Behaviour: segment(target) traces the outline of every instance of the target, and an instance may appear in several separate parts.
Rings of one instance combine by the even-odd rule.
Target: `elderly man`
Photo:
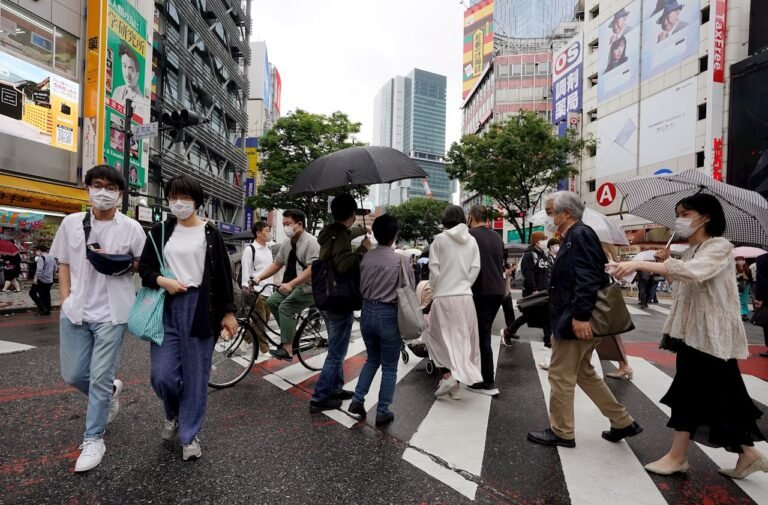
[[[607,261],[596,233],[581,221],[584,206],[575,193],[559,192],[547,198],[545,205],[549,229],[556,229],[562,238],[561,247],[552,271],[549,288],[551,328],[553,332],[551,361],[549,369],[550,395],[550,429],[528,433],[528,441],[550,446],[575,447],[574,420],[574,397],[576,384],[580,387],[610,421],[611,429],[602,433],[604,439],[613,442],[641,433],[642,429],[616,399],[603,380],[598,376],[590,363],[593,352],[602,339],[593,337],[590,322],[598,290],[608,282],[605,266]]]

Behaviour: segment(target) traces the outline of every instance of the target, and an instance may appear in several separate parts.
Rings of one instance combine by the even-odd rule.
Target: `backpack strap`
[[[85,238],[85,246],[87,252],[87,246],[91,231],[91,221],[90,210],[86,210],[85,215],[82,222]]]

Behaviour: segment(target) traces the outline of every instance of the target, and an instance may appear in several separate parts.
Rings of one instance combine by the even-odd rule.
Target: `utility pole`
[[[123,193],[122,208],[122,213],[126,214],[129,206],[129,185],[130,163],[131,158],[130,153],[131,141],[133,136],[132,127],[132,120],[133,112],[132,99],[126,97],[125,104],[125,121],[122,133],[124,134],[123,145],[123,165],[122,170],[124,179],[127,185],[126,189]]]

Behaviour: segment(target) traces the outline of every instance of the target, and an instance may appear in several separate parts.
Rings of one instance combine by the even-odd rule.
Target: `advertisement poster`
[[[78,146],[79,84],[3,52],[0,52],[0,133],[23,138],[76,153]]]
[[[673,87],[651,96],[644,100],[641,105],[640,124],[640,167],[692,154],[695,152],[695,145],[697,114],[696,100],[697,94],[697,78],[695,77]]]
[[[700,0],[658,0],[645,2],[643,16],[643,42],[642,81],[655,77],[664,71],[698,55],[699,43],[699,26]]]
[[[599,179],[637,169],[638,129],[638,104],[636,103],[602,118],[597,123],[597,135],[598,139],[597,152],[597,166],[596,175]]]
[[[641,0],[636,0],[612,14],[598,29],[598,103],[630,90],[639,83],[640,61],[640,44]]]
[[[464,12],[463,65],[463,87],[462,97],[465,99],[475,85],[479,77],[490,62],[493,54],[493,43],[494,29],[493,25],[494,7],[494,0],[483,0]]]
[[[152,18],[154,7],[148,0],[137,2],[141,12],[126,0],[89,0],[89,12],[99,13],[93,16],[89,15],[87,23],[86,88],[84,132],[84,166],[106,163],[121,171],[124,163],[124,135],[120,130],[125,129],[125,102],[129,97],[133,102],[132,126],[142,125],[149,122],[152,72],[152,27],[147,20]],[[138,187],[145,187],[149,147],[146,140],[133,140],[129,147],[130,157],[129,184]]]
[[[553,124],[557,124],[566,119],[569,112],[577,112],[582,110],[582,96],[583,42],[583,38],[580,34],[568,42],[561,50],[556,53],[553,63],[552,106],[552,112]]]

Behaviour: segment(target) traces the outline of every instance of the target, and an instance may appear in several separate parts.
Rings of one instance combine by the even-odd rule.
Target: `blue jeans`
[[[86,418],[85,440],[97,440],[102,438],[105,431],[113,389],[113,383],[119,359],[121,346],[127,324],[97,323],[84,322],[80,325],[73,324],[62,311],[60,318],[60,350],[61,374],[64,381],[88,396],[88,404]]]
[[[323,312],[328,334],[328,350],[326,358],[312,397],[312,401],[321,402],[329,398],[335,393],[341,390],[344,384],[343,367],[347,352],[351,335],[351,331],[354,319],[353,311],[339,313]]]
[[[398,361],[400,357],[402,342],[398,326],[398,310],[396,304],[387,304],[369,300],[365,300],[363,305],[361,319],[361,333],[366,346],[367,354],[367,360],[361,372],[355,392],[354,400],[362,404],[378,369],[381,365],[382,377],[377,408],[377,414],[387,414],[393,400],[396,383]]]

